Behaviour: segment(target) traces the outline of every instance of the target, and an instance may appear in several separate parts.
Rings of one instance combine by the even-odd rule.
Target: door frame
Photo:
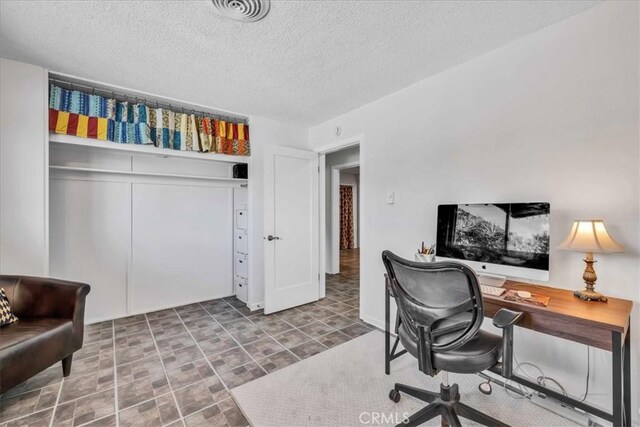
[[[320,298],[326,297],[326,244],[326,181],[326,155],[338,151],[355,146],[359,146],[360,150],[359,163],[360,170],[359,201],[360,206],[363,206],[363,195],[365,192],[362,185],[363,167],[364,163],[363,161],[364,135],[360,134],[352,137],[344,138],[312,149],[319,154],[319,207],[319,269],[320,273],[319,294]],[[359,247],[363,246],[364,228],[361,220],[359,223],[360,232],[359,243]],[[360,292],[360,311],[362,308],[362,292]],[[362,218],[361,209],[359,209],[360,220]],[[360,267],[362,267],[362,261],[360,261]]]
[[[329,270],[331,274],[338,274],[340,271],[340,261],[339,257],[340,247],[340,185],[340,172],[345,169],[360,166],[360,160],[332,166],[331,171],[331,217],[332,241],[327,243],[330,247],[330,253],[331,259],[327,260],[329,264]],[[359,231],[359,222],[360,209],[354,210],[354,222],[358,228],[353,231]],[[354,196],[359,197],[359,192],[357,189]],[[358,246],[360,242],[357,238]]]

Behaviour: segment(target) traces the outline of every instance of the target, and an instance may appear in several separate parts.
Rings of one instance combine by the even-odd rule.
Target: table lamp
[[[586,252],[586,257],[584,260],[586,267],[582,277],[586,285],[585,290],[579,290],[574,292],[575,296],[583,300],[589,301],[593,300],[606,302],[607,298],[600,293],[595,291],[594,289],[597,276],[593,266],[595,262],[593,258],[593,253],[602,253],[623,252],[624,248],[612,239],[606,230],[602,220],[575,220],[568,237],[560,244],[559,249]]]

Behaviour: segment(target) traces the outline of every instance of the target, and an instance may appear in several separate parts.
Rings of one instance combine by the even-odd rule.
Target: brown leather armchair
[[[14,314],[18,317],[18,321],[0,328],[0,394],[19,384],[61,360],[64,377],[69,376],[73,353],[82,347],[84,332],[84,319],[85,299],[90,290],[90,286],[86,284],[46,278],[19,276],[0,276],[0,287],[4,288]]]

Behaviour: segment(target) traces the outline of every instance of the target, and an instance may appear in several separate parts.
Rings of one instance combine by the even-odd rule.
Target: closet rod
[[[245,179],[222,177],[218,177],[194,175],[174,174],[155,172],[143,172],[127,170],[117,170],[103,169],[89,168],[70,166],[66,166],[50,165],[48,169],[66,172],[77,172],[103,174],[140,176],[145,177],[156,177],[190,179],[227,182],[234,182],[240,184],[240,186],[247,186]]]
[[[57,79],[53,77],[49,77],[49,82],[56,82],[70,88],[72,91],[75,88],[82,88],[90,90],[92,94],[100,92],[112,98],[124,101],[134,100],[136,102],[142,101],[149,106],[156,106],[156,108],[163,108],[184,113],[191,112],[191,114],[205,115],[216,118],[221,120],[230,121],[234,123],[239,123],[248,124],[248,119],[232,116],[223,115],[218,113],[211,113],[200,110],[202,109],[185,108],[181,106],[177,106],[173,104],[151,100],[151,101],[144,97],[134,96],[99,87]]]

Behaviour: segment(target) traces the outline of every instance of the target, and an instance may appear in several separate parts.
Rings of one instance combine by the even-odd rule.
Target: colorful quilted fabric
[[[217,127],[218,132],[216,136],[216,143],[219,147],[219,152],[225,154],[232,154],[232,147],[227,138],[227,125],[226,121],[218,120],[218,129]]]
[[[197,117],[197,121],[199,130],[200,143],[201,151],[206,152],[212,151],[213,139],[213,129],[210,117]]]
[[[199,133],[196,116],[192,114],[188,118],[187,128],[186,145],[186,149],[190,151],[201,151],[199,139]]]
[[[116,107],[117,101],[114,99],[110,98],[106,100],[106,110],[105,117],[110,120],[115,120],[116,116]]]
[[[121,122],[127,122],[128,120],[128,102],[124,101],[125,102],[116,102],[116,115],[115,120]]]
[[[120,122],[103,118],[93,117],[60,111],[53,109],[49,109],[49,131],[57,133],[71,135],[87,138],[112,141],[120,143],[139,144],[151,144],[148,124],[144,123],[132,123]]]
[[[245,156],[249,156],[250,154],[249,128],[250,126],[240,123],[236,125],[238,129],[237,146],[237,150],[236,155]]]
[[[79,136],[80,137],[107,140],[108,136],[108,125],[109,119],[93,117],[60,111],[53,109],[49,109],[49,130],[56,133]]]
[[[150,108],[143,103],[131,103],[101,96],[63,88],[52,84],[50,88],[49,108],[50,128],[52,132],[132,144],[154,144],[158,147],[179,150],[210,152],[250,156],[250,146],[248,132],[248,125],[230,122],[192,114],[179,113],[163,108]]]

